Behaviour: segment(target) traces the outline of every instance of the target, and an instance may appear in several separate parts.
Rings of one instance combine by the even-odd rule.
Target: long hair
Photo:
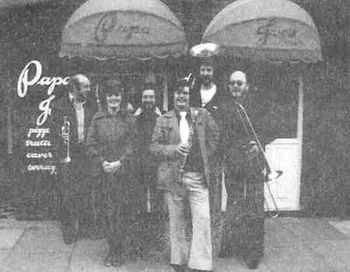
[[[202,83],[199,70],[200,70],[201,63],[198,62],[198,66],[196,70],[197,71],[194,76],[196,78],[191,91],[190,98],[190,106],[195,107],[201,107],[201,96],[200,91]],[[214,62],[213,65],[214,72],[213,81],[216,84],[217,88],[218,95],[221,97],[225,97],[229,94],[225,86],[224,78],[222,68]]]
[[[107,111],[107,102],[106,97],[108,93],[116,93],[116,94],[121,96],[120,112],[124,114],[127,110],[127,106],[128,102],[127,101],[127,97],[125,93],[123,88],[119,88],[115,86],[104,85],[102,90],[101,97],[101,103],[102,109],[103,111]],[[117,89],[112,89],[115,88]]]

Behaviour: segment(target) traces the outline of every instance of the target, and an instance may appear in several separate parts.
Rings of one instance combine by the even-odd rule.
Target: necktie
[[[84,141],[84,110],[83,103],[73,103],[76,113],[77,120],[77,124],[78,140],[80,143]]]
[[[179,125],[179,129],[180,137],[182,143],[188,143],[189,138],[190,130],[188,122],[186,118],[187,112],[180,112],[180,117],[181,117]]]

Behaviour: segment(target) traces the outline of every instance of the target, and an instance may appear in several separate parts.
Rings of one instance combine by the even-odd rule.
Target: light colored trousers
[[[164,196],[168,206],[170,222],[170,245],[171,249],[170,264],[181,265],[187,264],[189,268],[203,270],[213,270],[213,258],[211,238],[210,216],[209,199],[209,192],[202,173],[184,173],[183,186],[183,191],[179,192],[164,192]],[[190,205],[192,220],[192,240],[189,247],[186,238],[186,220],[184,215],[186,199]]]

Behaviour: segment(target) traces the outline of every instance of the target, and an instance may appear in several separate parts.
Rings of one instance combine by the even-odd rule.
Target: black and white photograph
[[[243,272],[350,272],[350,2],[346,0],[0,0],[0,272]]]

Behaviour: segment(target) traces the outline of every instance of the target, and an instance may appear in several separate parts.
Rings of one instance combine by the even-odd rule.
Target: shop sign
[[[133,35],[150,35],[150,27],[139,24],[136,19],[132,22],[120,22],[117,18],[117,14],[107,14],[101,18],[101,19],[98,23],[95,32],[95,38],[97,42],[103,42],[108,39],[111,33],[113,32],[117,35],[123,35],[125,41],[132,39]]]
[[[27,138],[25,141],[27,168],[26,170],[29,172],[35,172],[42,171],[47,172],[50,174],[56,174],[56,167],[54,163],[54,158],[52,150],[52,144],[50,138],[50,128],[28,128]]]
[[[20,74],[17,84],[17,93],[20,98],[25,98],[30,91],[37,85],[47,87],[47,98],[39,102],[38,108],[41,113],[36,117],[36,127],[32,127],[28,128],[25,141],[26,170],[29,172],[46,172],[50,174],[55,174],[56,172],[55,159],[53,153],[53,148],[50,135],[50,129],[44,127],[45,124],[48,118],[51,114],[51,110],[50,106],[51,102],[55,97],[54,92],[56,86],[63,85],[67,85],[69,81],[69,77],[60,77],[58,76],[50,77],[42,75],[43,69],[42,64],[37,60],[31,60],[24,68]]]
[[[294,24],[283,24],[282,22],[278,22],[274,17],[274,19],[270,19],[265,22],[257,28],[257,34],[259,38],[257,42],[257,47],[263,47],[269,44],[269,40],[275,41],[275,40],[287,46],[304,46],[303,41],[299,38],[297,26]]]
[[[48,98],[40,102],[38,107],[41,113],[36,120],[36,125],[41,126],[45,123],[48,117],[51,113],[50,102],[56,97],[53,94],[55,87],[61,85],[67,85],[69,81],[69,77],[42,77],[42,66],[40,62],[36,60],[32,60],[25,66],[20,75],[17,84],[17,93],[19,97],[24,98],[27,94],[30,87],[37,85],[44,86],[48,86],[47,92]],[[30,78],[29,74],[35,74]]]

